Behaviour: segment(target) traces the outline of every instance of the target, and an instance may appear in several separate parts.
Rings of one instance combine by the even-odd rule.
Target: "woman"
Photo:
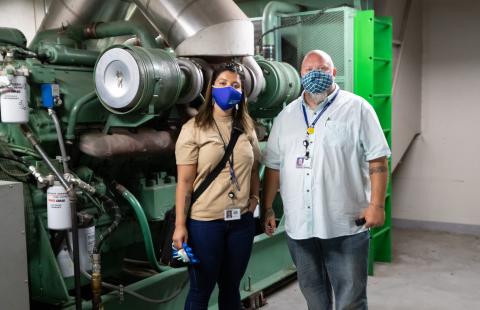
[[[189,121],[183,126],[176,145],[176,157],[178,176],[176,195],[176,227],[172,238],[175,246],[182,249],[182,242],[187,242],[201,263],[189,266],[190,288],[184,309],[207,309],[211,293],[217,282],[219,287],[218,305],[220,310],[225,309],[231,310],[240,309],[241,304],[239,286],[246,269],[251,252],[255,229],[254,225],[253,212],[258,203],[259,188],[258,165],[260,151],[252,120],[248,114],[243,82],[243,72],[240,66],[235,64],[222,64],[215,69],[206,92],[206,99],[197,116]],[[228,145],[233,123],[243,130],[223,170],[193,204],[189,210],[192,193],[221,160]]]

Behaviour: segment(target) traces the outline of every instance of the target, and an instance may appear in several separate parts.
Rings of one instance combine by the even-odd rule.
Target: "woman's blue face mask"
[[[225,111],[230,109],[237,105],[237,104],[241,102],[242,96],[242,92],[230,86],[222,87],[218,87],[212,86],[212,96],[216,103],[221,109]]]
[[[329,73],[319,70],[312,70],[304,75],[301,81],[302,85],[306,92],[314,94],[318,94],[323,93],[330,88],[333,83],[333,75]]]

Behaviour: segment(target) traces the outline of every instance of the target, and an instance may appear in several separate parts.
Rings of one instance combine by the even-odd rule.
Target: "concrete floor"
[[[466,309],[471,310],[480,308],[480,236],[463,235],[457,234],[416,230],[394,229],[394,261],[390,264],[375,264],[375,276],[369,277],[368,287],[369,309],[396,310],[417,310]],[[261,310],[308,309],[296,281],[267,297],[268,304]]]

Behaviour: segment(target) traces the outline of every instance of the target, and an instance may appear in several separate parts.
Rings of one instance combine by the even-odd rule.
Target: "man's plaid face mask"
[[[302,77],[302,85],[306,92],[314,94],[324,93],[333,83],[333,76],[329,73],[319,70],[314,70],[309,72]]]

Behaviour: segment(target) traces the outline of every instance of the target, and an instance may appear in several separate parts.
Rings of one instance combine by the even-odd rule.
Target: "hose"
[[[74,132],[77,122],[78,114],[82,107],[89,102],[96,98],[97,96],[95,91],[94,91],[85,95],[79,99],[74,103],[73,107],[70,112],[68,120],[67,130],[66,131],[65,138],[68,140],[74,140],[75,136]]]
[[[29,164],[23,159],[19,157],[2,154],[1,156],[0,154],[0,159],[3,159],[13,161],[23,165],[27,167],[28,169]]]
[[[30,171],[23,173],[19,173],[13,172],[7,168],[0,161],[0,168],[2,171],[16,180],[20,182],[27,182],[24,180],[18,178],[20,178],[25,177],[31,174],[31,171]],[[28,168],[28,166],[29,166],[27,162],[21,158],[12,156],[5,155],[1,155],[0,158],[4,160],[11,161],[17,164],[20,164]]]
[[[100,234],[94,246],[93,253],[96,254],[100,253],[102,245],[106,238],[107,238],[116,230],[120,223],[122,219],[122,216],[118,204],[113,201],[112,199],[105,195],[99,195],[99,198],[103,200],[106,204],[110,206],[114,213],[114,219],[110,226],[104,231]]]
[[[25,177],[31,174],[31,172],[30,171],[23,173],[16,173],[11,171],[5,167],[4,167],[2,163],[0,161],[0,169],[7,174],[15,178],[21,177]]]
[[[149,226],[146,216],[141,205],[134,195],[130,192],[123,186],[121,184],[115,183],[115,189],[125,198],[132,208],[135,214],[137,220],[140,226],[141,231],[143,236],[145,247],[146,252],[148,260],[154,269],[160,272],[166,270],[157,261],[154,249],[153,244],[152,238]]]
[[[105,210],[101,204],[92,196],[87,192],[85,190],[84,193],[91,202],[93,203],[100,213],[100,214],[104,214],[105,212]]]
[[[11,150],[13,152],[22,153],[22,154],[31,156],[37,158],[41,158],[41,157],[35,150],[8,143],[7,145]]]

